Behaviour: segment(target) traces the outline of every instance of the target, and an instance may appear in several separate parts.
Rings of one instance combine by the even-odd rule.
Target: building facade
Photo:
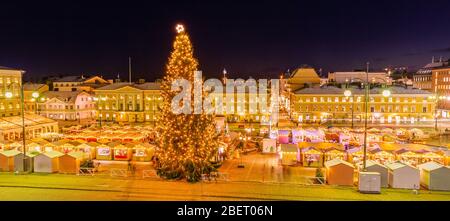
[[[420,89],[425,90],[432,92],[433,92],[433,81],[432,70],[436,68],[443,67],[448,65],[448,62],[446,62],[441,59],[439,61],[435,61],[434,57],[433,56],[432,62],[419,69],[413,76],[413,87]]]
[[[38,105],[39,101],[43,94],[45,92],[49,91],[49,86],[45,84],[31,83],[24,83],[24,101],[25,107],[24,111],[28,113],[33,113],[37,114]]]
[[[96,118],[98,121],[131,123],[136,122],[155,122],[159,113],[158,108],[162,101],[162,98],[160,94],[160,83],[145,83],[141,84],[129,83],[114,83],[94,90],[95,96],[95,101],[97,105],[96,114]]]
[[[352,95],[347,98],[344,94],[345,89],[330,86],[328,87],[305,88],[294,92],[294,100],[291,101],[292,119],[299,123],[323,123],[327,122],[346,123],[350,123],[352,119],[355,123],[363,122],[365,114],[365,102],[364,89],[355,88],[351,88]],[[435,104],[431,98],[431,93],[426,91],[417,89],[400,87],[388,87],[391,93],[390,97],[384,97],[382,94],[383,88],[374,88],[370,90],[368,106],[368,122],[374,124],[417,124],[433,122]]]
[[[92,96],[88,93],[83,91],[48,91],[43,93],[39,100],[38,104],[38,108],[37,112],[41,115],[51,119],[58,120],[73,121],[80,120],[90,120],[95,118],[95,103]]]
[[[10,141],[21,140],[24,136],[23,131],[25,128],[25,139],[31,139],[37,137],[43,133],[49,133],[58,132],[58,126],[57,122],[47,118],[42,117],[32,113],[26,113],[22,116],[21,111],[22,113],[22,95],[21,91],[22,87],[22,75],[25,71],[0,66],[0,140],[6,140]],[[22,122],[24,122],[24,129],[22,126]],[[23,106],[25,112],[25,106]],[[25,102],[25,95],[24,100]]]
[[[21,97],[22,79],[22,75],[24,71],[11,68],[5,67],[0,66],[0,117],[15,116],[21,115]]]
[[[438,109],[442,109],[446,112],[444,117],[450,117],[450,116],[447,116],[450,109],[450,66],[444,66],[446,67],[441,67],[433,69],[432,72],[432,91],[436,96],[437,97]]]

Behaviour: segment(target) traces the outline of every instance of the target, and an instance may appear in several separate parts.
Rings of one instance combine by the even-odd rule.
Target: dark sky
[[[144,77],[150,80],[161,77],[175,34],[174,27],[177,22],[184,23],[193,41],[196,56],[204,73],[209,77],[217,77],[225,67],[232,77],[259,77],[276,76],[284,70],[306,64],[328,71],[345,71],[364,67],[366,61],[370,61],[373,68],[380,69],[389,65],[404,66],[415,69],[429,62],[432,56],[450,58],[450,1],[342,1],[244,1],[185,1],[185,3],[173,1],[123,1],[94,2],[69,1],[10,3],[2,2],[0,11],[0,65],[27,69],[28,80],[47,75],[95,74],[111,77],[120,73],[123,78],[127,77],[128,56],[133,57],[133,71],[135,78]]]

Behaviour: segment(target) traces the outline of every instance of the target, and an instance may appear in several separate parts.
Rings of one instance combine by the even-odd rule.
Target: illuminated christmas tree
[[[161,113],[157,122],[157,140],[158,149],[156,153],[158,161],[156,166],[158,175],[164,178],[171,179],[180,179],[184,178],[191,182],[195,182],[200,180],[202,174],[208,174],[215,169],[211,160],[217,152],[218,142],[218,136],[215,129],[214,116],[205,114],[202,110],[202,114],[176,114],[172,112],[171,106],[171,102],[174,96],[179,92],[171,90],[172,81],[182,78],[194,83],[194,73],[197,69],[198,63],[193,54],[193,48],[189,36],[185,31],[181,24],[176,27],[178,33],[173,44],[173,50],[170,56],[161,88],[163,101],[161,107]],[[193,102],[193,89],[190,94]]]

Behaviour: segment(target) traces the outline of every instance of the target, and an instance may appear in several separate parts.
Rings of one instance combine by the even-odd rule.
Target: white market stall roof
[[[335,165],[343,164],[351,167],[354,168],[354,165],[346,161],[336,158],[336,159],[331,160],[324,163],[325,167],[329,168],[330,167],[337,166]]]
[[[56,158],[64,155],[63,153],[56,151],[49,151],[42,154],[50,158]]]
[[[20,152],[16,150],[6,150],[8,151],[4,151],[0,152],[0,154],[6,156],[6,157],[10,157],[15,156],[21,153],[22,152]]]
[[[387,164],[386,167],[391,170],[395,170],[405,167],[410,167],[415,169],[414,167],[404,163],[400,162],[393,162],[395,163]]]
[[[430,171],[442,168],[443,166],[444,168],[444,166],[440,164],[433,161],[432,161],[425,163],[418,166],[419,169],[423,170]]]
[[[366,167],[379,166],[387,169],[388,168],[384,165],[372,160],[367,160],[366,163]]]
[[[71,152],[67,154],[67,155],[77,159],[82,159],[84,157],[84,153],[82,152]]]

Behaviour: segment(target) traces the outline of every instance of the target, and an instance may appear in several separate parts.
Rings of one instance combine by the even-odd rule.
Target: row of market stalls
[[[450,167],[432,161],[422,164],[417,167],[399,161],[390,163],[384,165],[374,161],[370,160],[366,162],[366,172],[376,173],[380,175],[380,179],[381,187],[386,187],[406,189],[418,189],[421,187],[432,190],[450,191]],[[355,181],[355,174],[362,170],[354,165],[346,161],[339,159],[334,159],[329,161],[325,162],[326,176],[326,183],[332,185],[354,185]]]
[[[78,140],[63,139],[58,141],[52,142],[39,138],[37,138],[26,142],[26,148],[27,152],[31,152],[44,153],[54,151],[60,152],[63,154],[68,154],[74,152],[81,152],[86,159],[110,160],[129,161],[127,160],[138,161],[150,161],[155,150],[155,146],[146,142],[109,142],[105,141],[93,142],[94,141],[89,142],[85,140],[77,139]],[[1,143],[2,150],[15,150],[23,152],[22,146],[23,146],[21,142],[13,142],[9,143]]]
[[[142,161],[151,161],[155,150],[153,145],[145,143],[123,145],[119,144],[112,146],[112,143],[104,144],[99,144],[95,147],[93,147],[93,142],[88,144],[82,144],[68,151],[62,147],[58,148],[65,151],[51,150],[40,152],[33,150],[26,153],[27,164],[32,166],[34,172],[52,173],[56,172],[65,173],[78,173],[81,164],[87,160],[94,159],[94,156],[97,160]],[[22,152],[15,149],[0,151],[0,171],[21,171],[23,167],[23,160],[24,156]]]
[[[306,167],[323,167],[325,162],[335,159],[339,159],[357,165],[362,163],[364,152],[362,147],[357,147],[350,149],[346,149],[342,143],[333,143],[321,142],[317,143],[309,142],[301,142],[297,144],[280,144],[278,150],[279,158],[282,165],[297,165],[299,164]],[[367,158],[372,160],[378,163],[385,164],[391,163],[397,161],[401,161],[413,166],[432,161],[445,165],[449,165],[450,161],[449,151],[443,151],[429,146],[418,144],[395,144],[377,143],[379,144],[374,144],[368,148],[366,154]]]
[[[154,128],[147,126],[143,127],[139,126],[130,126],[126,127],[114,126],[105,126],[101,128],[93,127],[85,129],[81,129],[77,127],[73,127],[65,130],[64,132],[64,138],[74,140],[83,140],[89,142],[143,142],[150,141],[154,139]]]
[[[321,127],[317,128],[312,128],[300,129],[284,129],[275,130],[271,138],[276,139],[278,143],[283,144],[305,142],[337,142],[342,144],[347,147],[361,146],[364,136],[364,130],[360,128],[353,129],[349,128],[336,128],[338,127],[325,128]],[[376,128],[370,128],[367,132],[367,138],[368,142],[375,142],[416,141],[421,141],[428,138],[428,135],[418,128],[407,129],[399,128],[395,129],[387,128],[380,129]]]
[[[27,165],[27,168],[31,168],[31,171],[42,173],[52,173],[56,172],[65,173],[77,173],[79,170],[81,162],[86,159],[84,153],[80,152],[73,152],[66,154],[56,151],[50,151],[41,153],[33,151],[26,153],[25,161]],[[23,171],[24,154],[16,150],[8,150],[0,152],[0,171],[12,172],[15,171]]]

